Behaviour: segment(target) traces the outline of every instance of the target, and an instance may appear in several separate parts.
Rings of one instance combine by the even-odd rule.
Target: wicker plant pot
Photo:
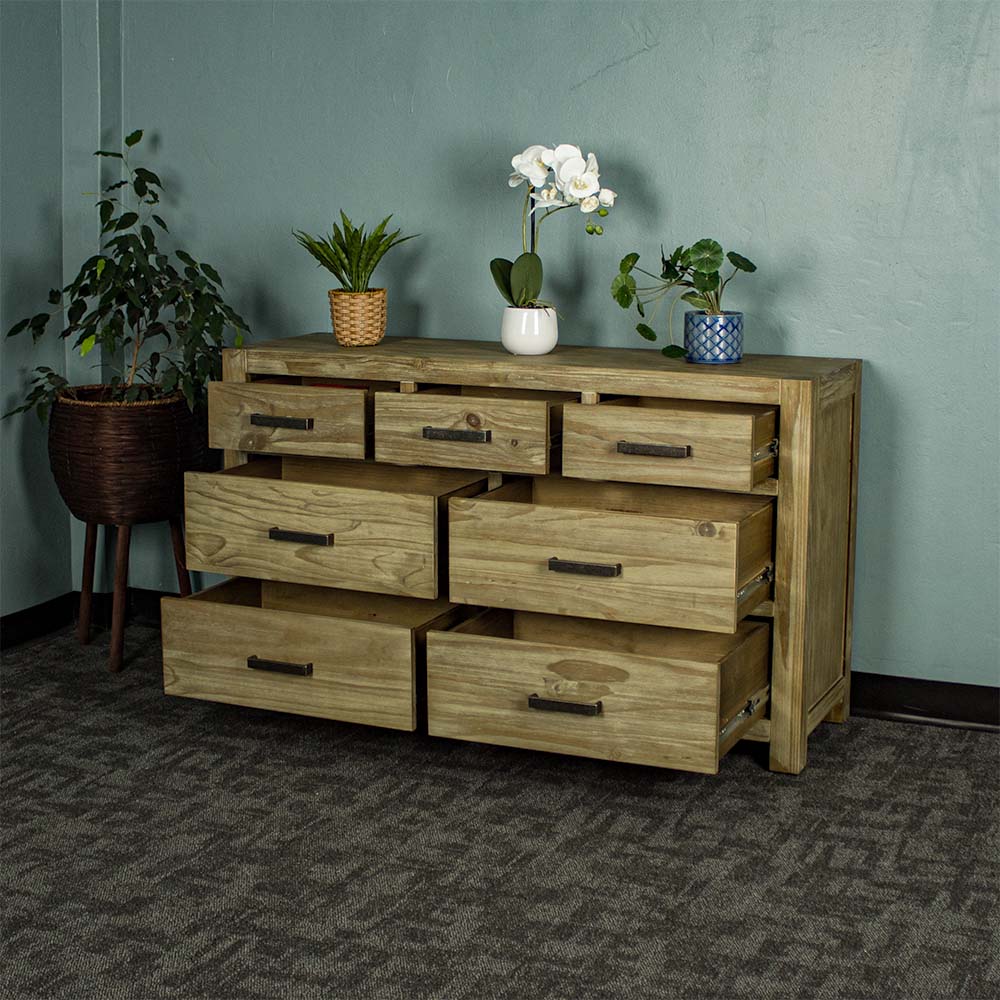
[[[344,347],[377,345],[384,337],[387,316],[386,289],[380,288],[362,292],[349,292],[342,290],[332,290],[328,292],[333,330],[337,340]]]
[[[50,417],[49,442],[50,465],[60,494],[74,516],[90,524],[136,524],[176,518],[183,512],[183,472],[206,464],[206,446],[182,394],[144,402],[122,403],[104,401],[106,386],[75,387],[76,400],[63,394],[54,403]]]

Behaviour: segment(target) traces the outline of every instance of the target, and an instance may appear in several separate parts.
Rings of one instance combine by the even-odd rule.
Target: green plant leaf
[[[705,273],[711,273],[719,270],[724,260],[723,249],[719,243],[711,239],[702,239],[693,245],[687,253],[687,264],[697,271]]]
[[[117,152],[102,150],[97,150],[94,155],[104,157],[109,157],[114,158],[123,159],[123,155],[121,153]]]
[[[99,280],[105,268],[107,263],[106,259],[102,257],[98,260],[96,264],[95,269],[96,278]]]
[[[706,310],[710,308],[709,303],[703,298],[695,292],[690,292],[681,296],[682,300],[692,305],[697,309]]]
[[[671,344],[661,349],[661,353],[668,358],[685,358],[687,351],[682,347]]]
[[[127,136],[125,138],[124,142],[127,147],[131,147],[137,144],[142,138],[143,134],[143,130],[139,129],[134,131]]]
[[[644,323],[639,323],[636,327],[637,332],[645,339],[648,341],[654,341],[657,339],[657,335],[651,327]]]
[[[531,251],[520,255],[512,264],[510,275],[510,286],[512,295],[519,306],[527,306],[536,301],[541,293],[543,281],[543,267],[540,257]]]
[[[632,252],[621,259],[619,266],[620,274],[628,274],[635,266],[640,258],[638,253]]]
[[[155,223],[159,226],[165,231],[169,231],[167,226],[163,219],[158,215],[152,213],[151,217]]]
[[[129,228],[135,224],[139,217],[137,213],[133,212],[124,212],[115,225],[115,231],[120,231]]]
[[[634,278],[629,274],[618,273],[614,278],[611,284],[611,293],[616,302],[623,308],[628,308],[632,303],[635,297],[636,289],[636,283]]]
[[[147,184],[162,187],[162,183],[159,177],[154,172],[142,167],[136,167],[135,172],[136,176],[143,180]]]
[[[216,284],[223,288],[223,282],[215,269],[206,263],[201,263],[201,269],[204,274]]]
[[[745,257],[735,252],[730,251],[726,256],[732,265],[739,270],[751,273],[757,270],[756,265]]]
[[[8,331],[7,336],[15,336],[27,328],[30,322],[30,317],[22,320],[17,323]]]
[[[512,261],[501,258],[495,258],[490,263],[490,270],[497,289],[505,300],[512,306],[517,306],[511,290],[510,277]]]
[[[696,270],[692,276],[692,283],[697,291],[704,293],[714,291],[718,288],[720,277],[718,272],[706,273]]]
[[[637,294],[635,301],[637,311],[640,316],[645,317],[645,310],[644,305],[641,299]]]
[[[96,335],[91,335],[85,338],[84,338],[80,345],[80,353],[81,357],[85,357],[94,347],[96,343]]]

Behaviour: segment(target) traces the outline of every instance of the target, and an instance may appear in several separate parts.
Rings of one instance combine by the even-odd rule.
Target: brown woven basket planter
[[[196,426],[196,421],[180,392],[167,398],[131,403],[105,402],[106,386],[75,387],[76,400],[63,394],[54,403],[50,417],[49,440],[50,465],[60,494],[74,516],[90,524],[137,524],[179,517],[183,510],[183,472],[206,464],[206,448]]]
[[[342,290],[332,290],[328,292],[333,330],[337,340],[343,346],[370,346],[380,342],[385,334],[387,316],[386,289],[380,288],[362,292],[349,292]]]

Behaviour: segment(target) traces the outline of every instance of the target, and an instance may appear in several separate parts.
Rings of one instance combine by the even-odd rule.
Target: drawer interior
[[[603,510],[656,516],[686,518],[703,521],[739,521],[771,509],[773,504],[769,498],[724,493],[708,490],[610,482],[579,481],[556,476],[513,480],[483,495],[482,499],[584,510]]]
[[[458,469],[415,467],[403,468],[366,461],[342,459],[318,459],[296,456],[285,456],[281,458],[256,458],[246,464],[226,470],[218,475],[237,477],[259,478],[370,490],[388,493],[428,496],[439,499],[454,495],[471,495],[485,485],[486,477],[484,472]]]

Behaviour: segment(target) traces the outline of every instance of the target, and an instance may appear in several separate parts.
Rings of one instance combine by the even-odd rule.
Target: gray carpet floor
[[[0,997],[87,1000],[323,998],[327,1000],[550,1000],[686,998],[994,998],[1000,995],[998,852],[998,739],[992,734],[860,719],[821,727],[811,740],[809,767],[799,778],[768,773],[756,747],[731,754],[715,778],[443,741],[162,696],[157,632],[131,627],[126,672],[114,678],[104,670],[107,636],[82,649],[66,631],[7,652],[2,672],[2,829],[0,837],[4,947]]]

